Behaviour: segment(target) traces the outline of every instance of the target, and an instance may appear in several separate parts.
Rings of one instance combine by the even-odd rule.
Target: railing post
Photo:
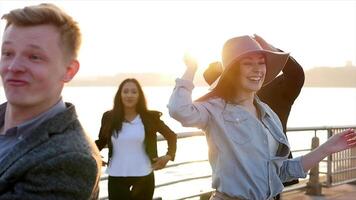
[[[310,195],[321,196],[321,192],[322,188],[320,183],[319,182],[319,164],[318,164],[310,170],[309,180],[307,184],[306,193],[308,195]],[[319,145],[319,138],[315,135],[312,139],[312,150],[316,149]]]
[[[333,181],[332,178],[332,172],[333,174],[332,168],[333,158],[332,154],[327,157],[327,178],[326,183],[327,187],[330,187],[331,186]],[[329,139],[333,134],[332,129],[328,129],[327,132],[328,134],[327,139]]]

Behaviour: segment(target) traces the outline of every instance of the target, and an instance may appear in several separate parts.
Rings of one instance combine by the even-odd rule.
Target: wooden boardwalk
[[[356,200],[356,183],[352,183],[354,184],[344,184],[336,186],[330,187],[323,187],[322,190],[322,196],[314,196],[306,195],[305,193],[305,189],[291,191],[282,193],[281,199],[284,200]]]

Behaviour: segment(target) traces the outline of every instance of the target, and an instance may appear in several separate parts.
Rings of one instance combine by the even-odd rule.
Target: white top
[[[111,138],[113,149],[113,154],[110,161],[109,165],[107,169],[107,173],[111,176],[127,177],[134,176],[145,176],[151,173],[152,169],[150,160],[146,152],[144,143],[145,133],[144,126],[141,119],[139,115],[135,119],[130,122],[123,122],[122,128],[117,137],[115,137],[115,133]]]
[[[279,143],[277,141],[272,135],[268,128],[267,129],[264,125],[263,128],[264,126],[264,130],[267,136],[267,138],[269,149],[270,157],[274,157],[276,155]]]

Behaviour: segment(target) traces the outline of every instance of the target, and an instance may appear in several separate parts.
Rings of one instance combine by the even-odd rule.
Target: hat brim
[[[253,53],[262,53],[265,55],[266,61],[266,73],[263,85],[264,86],[273,81],[276,77],[283,69],[289,57],[289,53],[281,52],[276,52],[265,50],[256,50],[254,51],[249,51],[245,53],[234,59],[234,60],[230,65],[226,66],[224,66],[224,70],[220,76],[212,83],[209,89],[209,90],[213,90],[216,86],[220,84],[221,80],[223,80],[226,75],[232,66],[240,59],[248,54]]]

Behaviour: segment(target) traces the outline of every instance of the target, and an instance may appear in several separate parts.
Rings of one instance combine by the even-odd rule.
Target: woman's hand
[[[256,34],[254,34],[253,37],[261,46],[263,49],[275,52],[279,52],[279,50],[268,43],[260,36]]]
[[[194,71],[194,73],[197,69],[198,65],[196,59],[189,54],[187,53],[185,54],[183,59],[185,64],[187,68],[187,70]]]
[[[104,158],[101,154],[101,159],[102,163],[101,164],[102,166],[106,166],[107,164],[108,163],[103,160]]]
[[[305,173],[327,156],[340,151],[351,148],[356,146],[356,135],[355,130],[351,129],[342,132],[334,135],[331,137],[324,143],[320,146],[314,150],[307,154],[302,157],[302,163],[304,171]]]
[[[156,158],[153,159],[154,163],[152,165],[153,170],[159,170],[165,167],[169,160],[171,160],[171,156],[170,155],[166,155],[164,156],[163,156]]]
[[[189,80],[189,81],[193,81],[195,73],[196,73],[198,65],[196,60],[190,55],[186,53],[184,56],[184,59],[183,59],[186,66],[186,70],[182,77],[182,79]]]
[[[356,134],[355,130],[351,129],[349,129],[347,130],[342,132],[334,135],[327,140],[322,146],[323,149],[327,155],[351,148],[356,146]]]

